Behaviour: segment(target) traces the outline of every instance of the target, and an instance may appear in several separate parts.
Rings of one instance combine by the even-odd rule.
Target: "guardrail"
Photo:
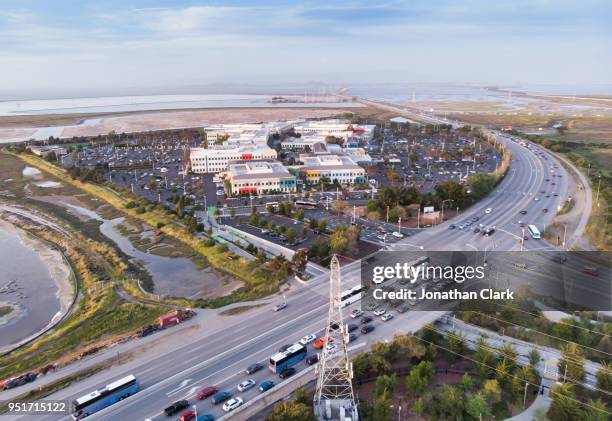
[[[250,400],[240,407],[218,419],[225,421],[229,420],[234,421],[244,421],[252,419],[258,413],[268,406],[276,402],[285,397],[298,388],[303,386],[315,379],[315,370],[316,364],[304,370],[299,372],[289,379],[275,386],[267,392],[263,393],[255,398]]]

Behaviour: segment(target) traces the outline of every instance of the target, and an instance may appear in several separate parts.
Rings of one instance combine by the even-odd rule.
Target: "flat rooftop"
[[[229,169],[229,173],[231,174],[231,178],[235,180],[255,178],[260,177],[287,177],[292,176],[284,166],[278,162],[260,161],[249,161],[249,162],[234,164],[230,164]]]

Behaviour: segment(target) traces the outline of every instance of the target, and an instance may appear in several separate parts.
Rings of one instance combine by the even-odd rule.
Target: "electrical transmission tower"
[[[349,360],[347,351],[348,337],[347,327],[343,321],[341,303],[340,266],[337,258],[334,254],[331,261],[330,269],[330,301],[328,317],[325,333],[326,339],[317,368],[318,380],[314,400],[314,411],[318,420],[344,420],[358,421],[358,414],[352,384],[352,365]]]

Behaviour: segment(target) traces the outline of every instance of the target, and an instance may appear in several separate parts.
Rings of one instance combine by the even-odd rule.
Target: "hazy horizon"
[[[317,0],[299,5],[270,1],[230,1],[217,4],[194,0],[133,0],[129,3],[116,0],[89,2],[62,0],[51,3],[40,0],[3,0],[0,15],[0,54],[3,64],[0,68],[0,99],[161,94],[190,92],[213,93],[212,89],[276,86],[326,86],[333,87],[380,83],[518,86],[606,86],[606,94],[612,82],[612,28],[612,6],[607,1],[591,0],[578,3],[573,1],[523,0],[493,2],[482,0],[426,2],[391,1],[375,5],[364,2],[325,3]]]

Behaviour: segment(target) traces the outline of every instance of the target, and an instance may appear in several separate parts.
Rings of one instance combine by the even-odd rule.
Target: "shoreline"
[[[75,290],[74,286],[71,280],[72,274],[72,269],[60,251],[48,245],[44,241],[33,236],[26,231],[15,226],[4,219],[0,218],[0,229],[17,235],[24,247],[36,252],[47,269],[57,289],[55,296],[59,300],[61,315],[64,315],[70,308]],[[7,315],[9,320],[5,324],[24,313],[23,311],[13,311]],[[49,320],[49,324],[43,329],[46,329],[60,318],[57,313]]]
[[[122,111],[63,113],[29,114],[25,114],[10,116],[0,116],[0,130],[18,129],[19,130],[36,129],[48,127],[52,127],[55,125],[80,125],[87,119],[124,117],[144,114],[159,113],[198,112],[209,111],[213,112],[226,111],[230,112],[259,110],[264,111],[269,111],[273,110],[282,111],[288,110],[309,111],[319,110],[320,111],[347,111],[353,108],[357,109],[365,107],[352,105],[347,106],[340,103],[331,107],[319,107],[306,104],[302,106],[284,106],[240,107],[217,107],[195,108],[165,108],[146,110]]]

